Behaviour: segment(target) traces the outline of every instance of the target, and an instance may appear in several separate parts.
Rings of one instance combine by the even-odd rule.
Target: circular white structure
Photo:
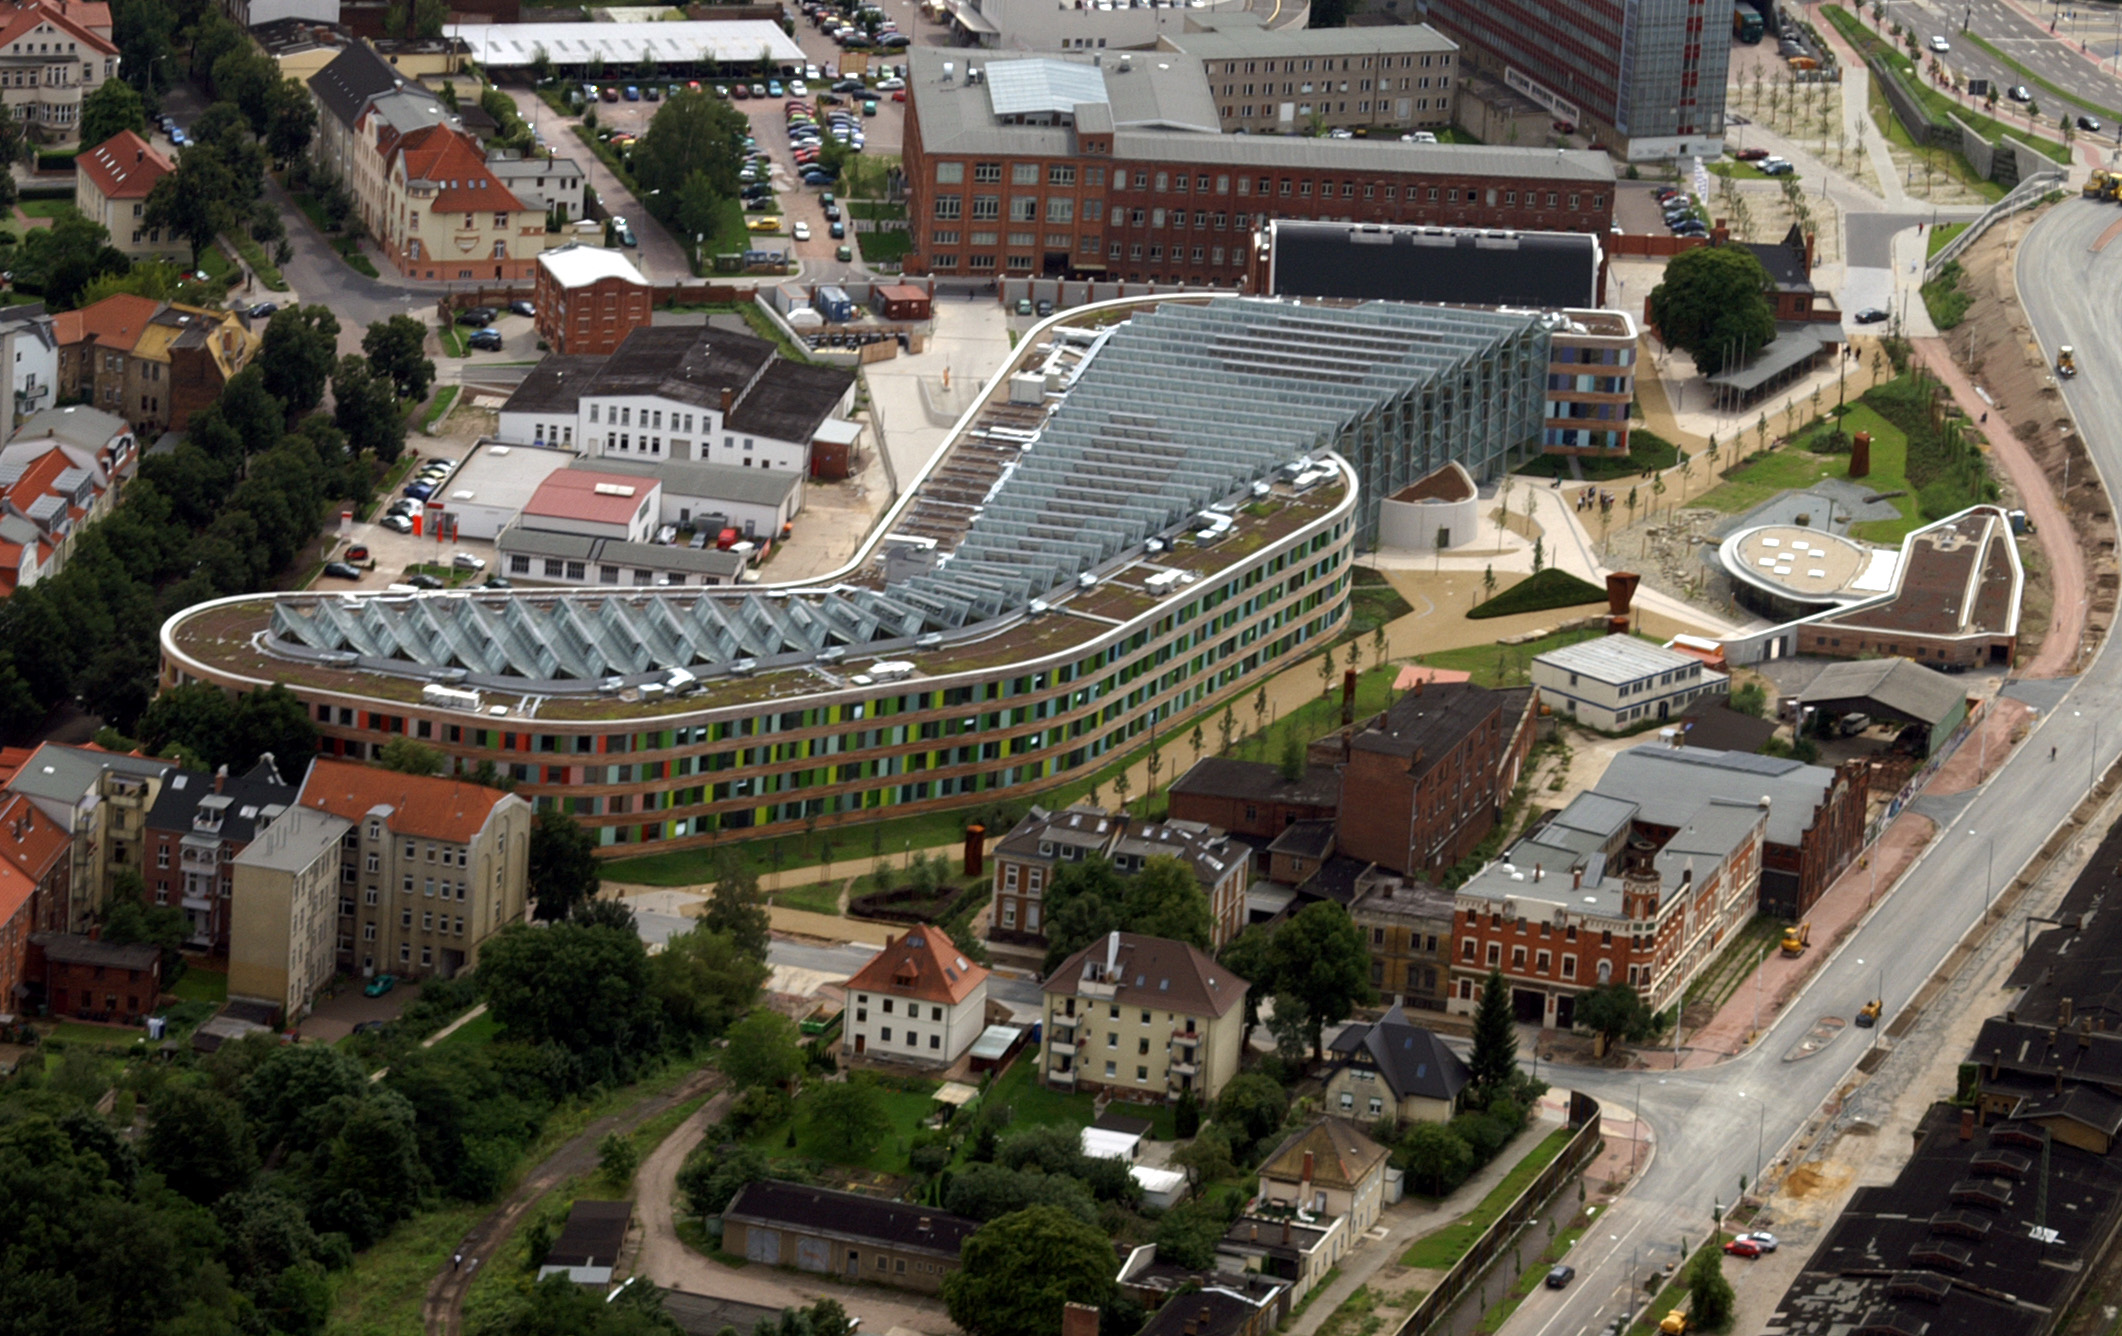
[[[1745,600],[1772,614],[1801,615],[1870,600],[1893,590],[1900,557],[1899,549],[1875,547],[1835,533],[1806,526],[1776,524],[1744,529],[1726,538],[1718,549],[1718,560],[1738,585]]]

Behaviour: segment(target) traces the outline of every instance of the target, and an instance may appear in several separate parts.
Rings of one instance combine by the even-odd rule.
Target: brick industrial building
[[[1252,234],[1272,217],[1335,218],[1348,221],[1605,233],[1613,220],[1615,171],[1604,153],[1222,134],[1219,107],[1201,58],[1175,52],[1009,57],[912,49],[904,153],[909,192],[910,274],[1040,276],[1236,286],[1245,278]]]
[[[651,322],[652,289],[636,267],[620,252],[571,244],[543,253],[537,263],[533,299],[538,333],[556,355],[608,355],[615,352],[630,332]]]

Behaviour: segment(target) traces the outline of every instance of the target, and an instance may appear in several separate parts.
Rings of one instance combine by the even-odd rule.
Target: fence
[[[2031,207],[2047,197],[2050,192],[2063,187],[2066,179],[2062,170],[2052,168],[2025,178],[2008,194],[1978,217],[1927,261],[1924,277],[1927,282],[1935,278],[1939,271],[1981,237],[1991,225],[2015,212]]]
[[[1591,1096],[1572,1091],[1570,1097],[1570,1119],[1579,1130],[1562,1151],[1494,1221],[1405,1320],[1394,1336],[1420,1336],[1438,1324],[1483,1277],[1492,1265],[1563,1187],[1597,1152],[1602,1142],[1600,1105]]]

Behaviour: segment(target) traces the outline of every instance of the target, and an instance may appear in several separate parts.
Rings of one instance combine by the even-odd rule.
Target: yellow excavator
[[[2059,348],[2056,364],[2056,372],[2059,377],[2066,378],[2074,377],[2077,372],[2074,359],[2074,348],[2068,344]]]
[[[1809,946],[1810,921],[1798,924],[1786,926],[1782,934],[1781,951],[1787,957],[1801,956]]]
[[[2095,167],[2082,188],[2082,197],[2089,199],[2113,199],[2113,179],[2108,172]]]

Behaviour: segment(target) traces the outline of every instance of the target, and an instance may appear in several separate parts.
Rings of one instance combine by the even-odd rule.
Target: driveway
[[[685,251],[574,132],[580,119],[559,115],[526,86],[506,86],[522,117],[540,133],[556,155],[576,161],[608,213],[628,218],[640,247],[627,255],[651,282],[675,282],[690,275]],[[629,129],[638,134],[661,103],[598,103],[599,125]]]
[[[731,1095],[720,1094],[678,1127],[645,1161],[635,1179],[635,1217],[639,1227],[638,1250],[632,1261],[631,1274],[645,1276],[656,1285],[772,1308],[807,1306],[824,1297],[838,1299],[851,1317],[861,1318],[865,1330],[886,1331],[898,1326],[933,1336],[948,1336],[958,1330],[944,1311],[941,1300],[872,1286],[849,1286],[819,1276],[752,1265],[737,1271],[688,1248],[675,1234],[679,1204],[675,1178],[686,1157],[727,1109]]]
[[[297,1025],[298,1032],[304,1041],[334,1043],[348,1036],[357,1024],[369,1021],[388,1021],[397,1019],[420,996],[420,983],[402,983],[381,997],[371,998],[362,993],[366,983],[358,979],[341,983],[337,994],[320,1004]]]

